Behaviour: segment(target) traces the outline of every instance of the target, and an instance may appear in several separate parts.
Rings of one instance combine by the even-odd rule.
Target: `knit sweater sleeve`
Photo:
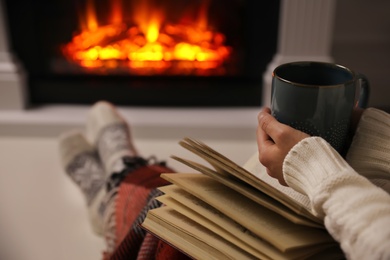
[[[318,216],[324,218],[325,225],[330,234],[339,242],[348,259],[390,259],[390,196],[383,190],[374,185],[364,177],[360,175],[324,140],[318,137],[311,137],[303,140],[292,148],[286,157],[283,166],[284,177],[288,185],[298,191],[309,196],[313,213]]]
[[[369,108],[364,111],[361,118],[352,143],[346,157],[347,162],[360,174],[370,179],[378,178],[381,179],[390,179],[390,114],[388,114],[383,111],[372,108]]]

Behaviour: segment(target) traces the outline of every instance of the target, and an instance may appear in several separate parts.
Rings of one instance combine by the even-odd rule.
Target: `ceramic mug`
[[[271,99],[271,107],[272,115],[280,122],[307,133],[312,136],[320,136],[330,143],[340,154],[344,153],[349,138],[350,122],[353,110],[358,106],[362,108],[366,107],[368,101],[369,87],[369,82],[365,76],[340,65],[332,63],[304,61],[283,64],[279,66],[273,71]]]

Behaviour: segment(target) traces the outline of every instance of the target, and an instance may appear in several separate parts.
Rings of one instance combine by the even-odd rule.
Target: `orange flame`
[[[111,20],[112,24],[120,24],[123,22],[122,5],[122,0],[111,0],[112,6],[112,11]]]
[[[96,16],[95,6],[93,0],[88,0],[87,3],[86,13],[88,14],[86,15],[87,21],[87,27],[89,31],[94,31],[98,29],[98,24]]]
[[[148,0],[140,1],[136,14],[132,17],[137,25],[131,27],[123,22],[123,15],[122,0],[112,0],[110,24],[106,25],[99,25],[93,0],[87,0],[84,21],[81,25],[81,32],[73,37],[71,42],[62,47],[63,54],[70,60],[86,68],[102,68],[109,69],[124,66],[132,69],[147,68],[152,69],[152,72],[163,72],[168,69],[172,69],[174,63],[178,74],[193,69],[209,70],[220,67],[231,56],[231,48],[225,45],[225,36],[221,33],[209,29],[207,14],[210,0],[205,0],[199,10],[198,16],[193,26],[186,24],[168,24],[163,11],[153,7]]]

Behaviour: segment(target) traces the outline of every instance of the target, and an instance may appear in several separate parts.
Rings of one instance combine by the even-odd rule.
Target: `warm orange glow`
[[[96,17],[95,6],[93,0],[88,0],[87,3],[86,11],[87,15],[86,14],[87,22],[87,27],[89,31],[93,31],[97,30],[98,26],[97,18]]]
[[[208,18],[207,14],[210,2],[210,0],[204,0],[203,5],[201,5],[198,16],[197,22],[198,28],[202,29],[207,29],[208,25]]]
[[[192,24],[170,24],[166,21],[164,12],[152,6],[149,0],[140,1],[136,11],[132,18],[135,22],[136,26],[128,26],[124,21],[125,11],[122,7],[122,0],[111,0],[111,8],[110,25],[99,25],[93,0],[87,0],[85,15],[80,24],[81,32],[73,37],[72,41],[65,45],[62,50],[67,58],[85,68],[94,69],[99,68],[112,69],[122,65],[131,69],[147,68],[152,70],[144,73],[164,72],[175,64],[175,72],[179,73],[194,69],[206,70],[220,67],[231,56],[231,48],[225,45],[226,36],[209,28],[207,14],[210,0],[205,0],[199,9],[197,17]]]
[[[111,14],[112,12],[111,18],[111,22],[114,24],[120,24],[123,22],[122,7],[122,0],[110,0],[112,4],[112,9]]]

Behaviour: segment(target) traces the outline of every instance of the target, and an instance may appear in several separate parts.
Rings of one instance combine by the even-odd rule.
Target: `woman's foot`
[[[130,129],[127,123],[112,104],[104,101],[99,101],[93,105],[88,114],[86,129],[86,133],[92,145],[96,147],[106,172],[106,176],[108,177],[113,173],[122,171],[125,167],[123,160],[124,157],[132,157],[137,156],[137,152],[132,142],[131,137]]]
[[[105,194],[105,173],[96,150],[89,144],[83,134],[77,131],[71,131],[60,135],[59,140],[60,157],[63,167],[68,175],[76,184],[81,190],[85,197],[89,213],[90,220],[94,231],[98,234],[102,235],[103,212],[101,203]]]

